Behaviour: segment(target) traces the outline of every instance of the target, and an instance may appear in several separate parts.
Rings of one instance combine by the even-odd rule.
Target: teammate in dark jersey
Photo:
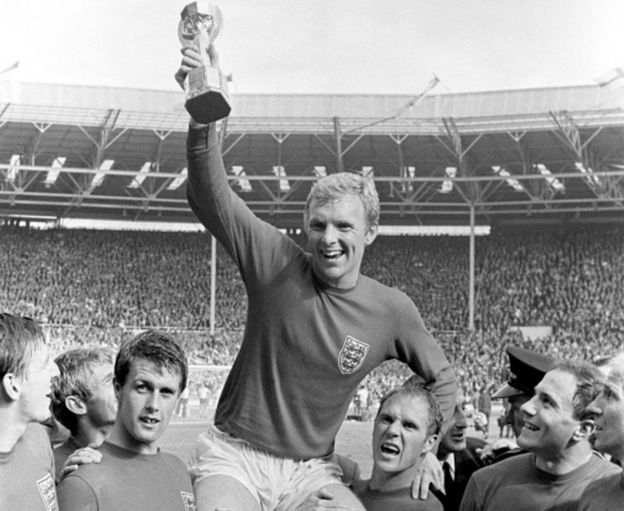
[[[129,509],[136,511],[166,510],[171,511],[190,511],[194,509],[194,498],[191,481],[185,464],[174,455],[162,452],[158,446],[158,441],[166,429],[174,413],[179,396],[187,385],[188,367],[183,350],[171,339],[164,334],[148,330],[122,344],[115,360],[115,375],[114,386],[118,404],[116,419],[109,437],[99,449],[102,454],[101,462],[83,464],[62,479],[58,487],[58,500],[61,511],[89,510],[100,511],[113,511]]]
[[[563,362],[555,365],[544,377],[536,387],[534,396],[522,406],[525,422],[517,443],[528,452],[517,455],[476,471],[469,480],[459,511],[491,511],[504,509],[508,511],[521,511],[574,510],[578,508],[579,498],[589,483],[619,471],[617,467],[593,452],[589,441],[593,428],[593,421],[587,416],[587,407],[599,393],[601,386],[601,377],[596,368],[587,363],[577,362]]]
[[[602,368],[606,380],[600,395],[590,405],[587,411],[595,417],[594,446],[597,450],[611,455],[611,461],[621,466],[624,461],[624,352],[606,361]],[[620,511],[624,504],[624,473],[620,472],[596,481],[588,486],[581,497],[579,511]]]
[[[363,503],[367,511],[443,511],[442,502],[431,492],[427,499],[414,501],[411,496],[411,486],[421,462],[423,453],[430,451],[438,439],[442,422],[441,413],[437,401],[430,393],[419,386],[409,383],[391,391],[382,398],[377,416],[374,423],[372,446],[374,464],[370,480],[355,481],[352,486],[353,490]]]
[[[54,449],[57,483],[61,480],[66,460],[77,450],[88,446],[97,447],[107,438],[115,422],[117,405],[113,384],[113,373],[114,353],[104,348],[94,348],[80,347],[65,351],[55,359],[61,375],[53,380],[52,411],[56,419],[70,431],[70,436],[65,442]]]
[[[379,200],[373,181],[352,173],[333,174],[315,183],[305,206],[304,228],[309,240],[307,252],[273,226],[257,218],[229,186],[214,124],[200,126],[191,121],[187,144],[189,177],[188,200],[196,216],[219,241],[239,268],[248,296],[247,322],[242,345],[225,385],[217,407],[214,427],[201,437],[192,467],[199,511],[223,507],[232,510],[295,509],[308,495],[323,488],[332,490],[338,502],[362,509],[353,494],[339,482],[339,468],[325,460],[333,451],[335,438],[355,389],[366,374],[386,359],[398,359],[408,364],[439,400],[446,418],[452,414],[457,388],[454,372],[438,344],[427,330],[413,301],[399,290],[387,287],[359,273],[365,247],[375,240],[379,216]],[[185,48],[176,78],[181,84],[189,70],[201,64],[196,50]],[[212,45],[208,50],[214,67],[219,66]]]
[[[54,482],[54,460],[49,439],[43,426],[38,423],[50,418],[51,379],[58,374],[58,369],[51,356],[42,330],[32,319],[4,313],[0,313],[0,407],[0,510],[13,510],[46,511],[58,508]]]

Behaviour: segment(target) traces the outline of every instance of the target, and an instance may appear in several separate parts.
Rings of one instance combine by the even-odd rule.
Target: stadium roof
[[[382,223],[389,225],[468,224],[472,209],[478,224],[597,219],[624,220],[624,87],[588,86],[433,95],[421,98],[398,95],[233,95],[233,114],[221,125],[225,162],[233,187],[259,215],[281,227],[299,227],[305,197],[317,176],[343,170],[373,175],[382,201]],[[185,134],[188,117],[184,109],[182,92],[8,82],[0,83],[0,216],[195,222],[186,200]]]

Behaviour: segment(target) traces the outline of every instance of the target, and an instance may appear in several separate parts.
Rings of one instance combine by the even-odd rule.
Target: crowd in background
[[[591,359],[617,351],[624,343],[624,227],[616,225],[508,227],[476,239],[475,330],[468,332],[469,239],[465,237],[436,236],[420,237],[379,237],[366,252],[362,272],[388,285],[400,288],[414,300],[427,324],[439,340],[456,369],[465,392],[471,395],[478,389],[498,386],[506,377],[505,347],[510,343],[567,358]],[[126,336],[146,327],[173,330],[186,350],[191,364],[229,366],[237,353],[245,322],[246,306],[244,289],[235,266],[222,250],[218,250],[215,335],[209,335],[210,307],[210,237],[204,233],[137,232],[76,230],[40,230],[0,227],[0,310],[32,316],[46,326],[58,352],[77,344],[117,345]],[[375,371],[365,380],[372,396],[377,397],[404,379],[410,370],[390,361]],[[551,336],[537,340],[524,337],[514,327],[536,325],[552,327]],[[223,377],[205,373],[190,384],[195,389],[205,382],[215,393]]]

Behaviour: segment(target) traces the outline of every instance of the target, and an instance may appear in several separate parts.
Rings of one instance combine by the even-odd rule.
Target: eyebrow
[[[553,395],[548,392],[548,391],[544,390],[538,386],[538,387],[535,388],[535,391],[536,395],[544,396],[552,403],[557,407],[560,407],[559,401],[554,398]]]

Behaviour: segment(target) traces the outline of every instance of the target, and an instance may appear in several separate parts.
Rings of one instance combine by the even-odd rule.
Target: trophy
[[[183,46],[187,47],[192,46],[200,53],[202,65],[191,70],[185,79],[184,86],[186,97],[185,107],[195,121],[202,124],[207,124],[228,116],[231,110],[227,94],[227,80],[219,69],[211,66],[207,50],[209,46],[216,38],[220,32],[222,25],[222,17],[220,9],[216,6],[205,2],[197,1],[189,4],[183,9],[178,27],[178,37]]]

